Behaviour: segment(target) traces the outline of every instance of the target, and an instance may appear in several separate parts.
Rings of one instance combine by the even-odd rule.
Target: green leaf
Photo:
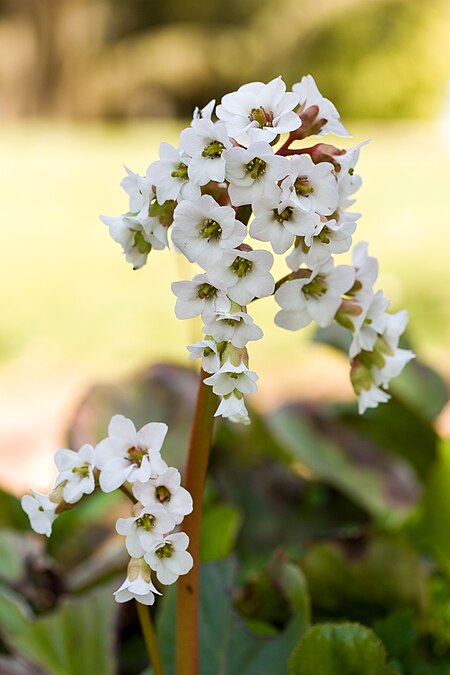
[[[114,526],[114,515],[121,506],[129,503],[127,499],[118,491],[106,494],[97,490],[90,495],[85,495],[75,508],[62,514],[55,522],[52,529],[52,536],[47,542],[47,552],[67,570],[71,570],[75,565],[82,564],[104,544],[106,545],[111,536]]]
[[[313,341],[319,343],[331,346],[346,354],[348,353],[351,342],[351,337],[350,332],[337,324],[333,323],[330,327],[324,328],[317,328],[314,333],[313,337]]]
[[[412,523],[411,529],[412,533],[427,550],[432,552],[441,568],[450,576],[450,501],[449,496],[450,474],[450,440],[442,443],[439,457],[428,477],[417,521]]]
[[[393,380],[390,386],[390,390],[398,397],[420,412],[420,414],[430,420],[435,419],[445,405],[449,397],[449,393],[448,386],[443,378],[435,371],[420,361],[415,360],[410,362],[401,375]]]
[[[375,622],[372,627],[374,631],[382,641],[388,653],[389,659],[395,659],[410,666],[415,661],[414,648],[418,635],[413,620],[413,614],[411,610],[403,610],[391,614],[386,617]]]
[[[7,528],[21,530],[29,530],[30,527],[28,518],[21,506],[19,499],[4,490],[0,489],[0,528]]]
[[[107,427],[112,415],[120,413],[132,419],[138,429],[150,421],[167,422],[169,429],[164,445],[164,457],[169,465],[182,466],[186,454],[196,395],[198,376],[194,370],[167,364],[157,364],[137,375],[113,385],[94,386],[91,390],[77,412],[69,434],[68,447],[80,447],[84,442],[95,443],[107,436]]]
[[[201,561],[217,560],[227,557],[232,553],[241,521],[241,515],[238,509],[232,506],[224,504],[219,504],[208,508],[202,518],[201,547]]]
[[[386,654],[382,643],[371,630],[359,624],[349,623],[327,624],[317,625],[310,629],[302,638],[293,653],[289,663],[289,675],[392,675],[393,672],[386,663]]]
[[[384,454],[381,449],[360,435],[350,430],[330,414],[322,414],[319,410],[296,406],[292,406],[278,411],[269,418],[270,427],[280,443],[290,455],[293,469],[309,475],[313,479],[320,480],[342,492],[373,515],[386,522],[395,523],[403,519],[417,502],[419,495],[419,486],[412,469],[400,459]]]
[[[423,482],[437,455],[438,437],[430,422],[417,409],[394,394],[388,403],[377,408],[368,410],[364,415],[359,415],[354,406],[334,406],[331,410],[332,414],[345,427],[358,434],[367,445],[372,442],[381,456],[402,458],[409,464],[402,463],[408,469],[408,465],[414,468],[415,476]]]
[[[24,572],[24,561],[25,555],[35,553],[28,544],[27,540],[24,535],[10,530],[0,530],[0,558],[1,562],[0,569],[0,582],[14,583],[18,581]]]
[[[247,629],[242,620],[235,612],[231,599],[236,577],[236,564],[231,558],[219,562],[203,564],[201,569],[200,616],[200,647],[201,675],[256,675],[285,675],[287,659],[293,647],[306,629],[309,622],[309,607],[303,578],[299,570],[282,559],[278,562],[279,583],[290,600],[295,614],[286,629],[276,636],[265,638],[257,636]],[[165,669],[165,675],[175,675],[174,650],[175,592],[172,587],[166,591],[158,617],[158,638]]]
[[[100,673],[104,675],[111,675],[115,674],[114,637],[117,609],[110,587],[100,589],[77,600],[65,599],[54,613],[34,619],[28,607],[19,596],[4,588],[0,588],[0,635],[11,650],[36,666],[43,669],[46,675],[80,675],[80,673]]]
[[[406,538],[381,533],[370,540],[342,540],[312,544],[302,560],[302,568],[305,574],[316,611],[328,618],[340,617],[345,611],[345,616],[352,620],[358,620],[361,616],[366,621],[379,618],[393,611],[409,608],[418,616],[423,616],[424,606],[427,596],[428,569],[417,551]]]

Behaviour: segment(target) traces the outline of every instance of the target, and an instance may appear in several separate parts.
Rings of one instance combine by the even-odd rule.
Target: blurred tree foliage
[[[450,73],[447,47],[450,36],[449,6],[447,0],[292,0],[228,0],[225,10],[221,0],[211,0],[207,3],[146,0],[0,0],[0,114],[10,117],[33,114],[56,114],[86,117],[125,118],[140,116],[190,115],[191,108],[255,78],[265,81],[281,73],[290,85],[306,72],[313,73],[321,87],[346,117],[431,117],[442,109]]]

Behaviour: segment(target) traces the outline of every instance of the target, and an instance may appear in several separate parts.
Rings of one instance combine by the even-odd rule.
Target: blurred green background
[[[362,213],[355,240],[369,240],[371,253],[380,259],[380,285],[392,299],[392,308],[406,307],[411,315],[410,336],[420,354],[449,380],[450,294],[448,255],[450,241],[447,202],[450,161],[449,60],[450,10],[446,0],[240,0],[196,2],[128,0],[0,0],[0,163],[2,182],[0,209],[1,284],[0,373],[0,442],[2,457],[1,484],[20,493],[30,484],[45,489],[52,478],[51,458],[83,393],[93,382],[114,380],[161,359],[187,364],[185,345],[199,338],[200,324],[175,320],[170,281],[191,276],[194,269],[171,252],[153,253],[146,268],[134,273],[98,219],[99,213],[118,214],[127,210],[127,198],[119,186],[124,164],[141,173],[156,158],[160,141],[176,143],[179,130],[188,123],[193,108],[255,79],[266,81],[281,73],[289,85],[310,71],[324,94],[334,101],[353,136],[347,146],[371,138],[357,167],[364,180],[355,209]],[[251,363],[261,378],[255,406],[265,410],[299,396],[310,400],[351,399],[347,360],[323,345],[310,344],[307,331],[293,334],[274,329],[274,299],[267,299],[255,305],[255,318],[265,331],[265,339],[251,346]],[[450,428],[445,410],[438,422],[442,431]]]

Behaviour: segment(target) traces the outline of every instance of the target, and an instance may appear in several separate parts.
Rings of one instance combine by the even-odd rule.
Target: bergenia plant
[[[237,423],[250,423],[245,397],[256,392],[258,376],[250,367],[248,345],[264,335],[251,316],[252,302],[273,295],[279,307],[274,319],[277,326],[294,332],[314,322],[324,328],[336,323],[350,332],[350,376],[361,413],[389,399],[388,386],[415,354],[397,346],[407,323],[407,312],[388,313],[389,300],[374,288],[378,272],[378,261],[369,255],[366,242],[353,247],[352,264],[339,264],[335,257],[350,250],[359,214],[350,210],[362,180],[355,172],[362,144],[344,149],[327,143],[297,144],[311,136],[332,133],[345,138],[349,136],[334,105],[320,93],[310,74],[287,91],[281,76],[266,84],[254,81],[225,96],[217,107],[214,101],[195,111],[190,126],[181,132],[178,149],[163,141],[158,160],[149,165],[144,177],[128,169],[121,185],[129,197],[129,211],[119,217],[101,216],[113,239],[121,245],[126,259],[135,269],[143,268],[151,251],[170,246],[196,266],[191,280],[174,281],[175,313],[180,320],[201,316],[203,327],[197,343],[188,346],[191,359],[201,359],[200,384],[182,489],[178,470],[168,467],[159,453],[167,430],[164,424],[148,424],[137,433],[133,423],[121,416],[112,417],[108,437],[95,448],[86,445],[78,452],[59,450],[55,459],[60,473],[51,494],[26,496],[22,502],[36,531],[49,536],[55,517],[97,486],[106,492],[121,488],[133,502],[131,516],[117,520],[117,528],[131,557],[126,580],[114,594],[118,603],[134,598],[140,605],[152,604],[162,585],[178,582],[177,629],[177,673],[198,675],[199,546],[203,491],[215,416],[221,416]],[[286,256],[286,275],[276,281],[271,273],[275,254]],[[150,644],[154,673],[161,672],[155,645]],[[178,530],[185,516],[184,533]]]

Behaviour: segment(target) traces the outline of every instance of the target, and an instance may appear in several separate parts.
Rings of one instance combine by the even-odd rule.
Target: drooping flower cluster
[[[188,491],[181,486],[181,476],[176,468],[168,466],[161,456],[161,448],[167,432],[167,425],[160,423],[149,423],[137,431],[132,421],[121,415],[114,415],[110,422],[107,437],[94,448],[86,444],[78,452],[68,449],[59,449],[55,456],[55,463],[59,473],[55,481],[53,490],[46,496],[33,491],[22,498],[22,506],[29,517],[32,528],[39,534],[51,535],[52,525],[59,513],[69,509],[85,495],[92,493],[97,485],[104,493],[123,488],[133,499],[132,513],[130,517],[117,519],[116,531],[125,538],[125,544],[130,557],[127,579],[114,594],[117,602],[124,602],[133,598],[144,604],[154,604],[155,594],[160,594],[152,580],[152,572],[160,584],[169,585],[191,569],[193,561],[187,549],[189,538],[184,532],[175,531],[182,521],[193,509],[192,499]]]
[[[372,289],[377,275],[377,261],[368,256],[365,243],[354,248],[353,265],[335,265],[335,255],[349,251],[359,214],[349,211],[362,179],[354,173],[362,144],[345,150],[322,142],[306,147],[290,147],[294,142],[325,133],[349,136],[334,105],[320,93],[311,75],[307,75],[288,92],[280,76],[267,84],[258,82],[247,84],[224,96],[214,113],[215,101],[195,112],[190,126],[181,132],[178,149],[162,142],[159,160],[150,164],[144,177],[130,172],[121,184],[129,196],[129,212],[118,218],[103,218],[113,238],[122,245],[127,260],[136,268],[142,267],[151,249],[168,245],[167,231],[170,226],[173,247],[202,269],[191,280],[174,282],[171,287],[176,297],[175,313],[179,320],[202,316],[204,338],[188,347],[191,359],[201,358],[204,371],[211,375],[204,380],[221,398],[216,414],[239,422],[249,421],[243,395],[256,392],[258,375],[249,369],[247,343],[264,335],[250,315],[249,306],[254,300],[272,295],[280,307],[274,322],[287,330],[299,330],[313,321],[324,328],[336,321],[351,331],[351,380],[358,396],[360,412],[390,398],[385,388],[414,355],[408,350],[398,349],[398,341],[407,321],[406,313],[386,314],[389,301]],[[269,243],[275,254],[285,254],[289,273],[276,283],[270,272],[274,261],[272,252],[251,247],[250,240]]]

